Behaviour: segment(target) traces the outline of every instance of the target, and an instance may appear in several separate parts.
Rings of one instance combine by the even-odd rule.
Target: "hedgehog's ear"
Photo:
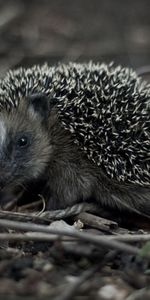
[[[29,96],[29,107],[32,114],[35,114],[36,117],[37,113],[41,118],[45,120],[46,119],[48,118],[49,114],[49,100],[47,96],[43,94],[33,94]]]

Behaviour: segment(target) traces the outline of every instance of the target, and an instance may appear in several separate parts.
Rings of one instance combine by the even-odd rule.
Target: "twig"
[[[29,231],[40,232],[58,235],[61,236],[65,236],[74,237],[83,240],[83,241],[90,242],[100,247],[104,246],[104,247],[118,250],[124,252],[129,253],[134,255],[138,255],[140,249],[137,248],[130,245],[125,244],[125,243],[113,240],[109,240],[102,236],[94,236],[93,234],[85,232],[79,232],[75,230],[74,231],[62,229],[50,228],[50,227],[37,224],[35,224],[20,222],[5,219],[0,219],[0,225],[6,228],[15,229],[25,231]],[[146,255],[147,258],[150,259],[150,255]]]
[[[51,235],[47,233],[42,233],[38,232],[38,234],[30,231],[29,232],[23,233],[0,233],[0,241],[6,240],[23,241],[28,241],[32,240],[35,241],[53,241],[58,239],[58,238],[62,240],[63,241],[70,241],[77,240],[77,238],[75,236],[74,238],[70,237],[64,237],[63,235],[61,238],[59,234],[55,235],[53,234]],[[140,234],[134,235],[126,234],[124,235],[114,235],[102,235],[103,238],[105,238],[105,240],[114,240],[124,242],[131,242],[129,243],[139,242],[150,241],[150,234]],[[99,234],[94,236],[98,236],[99,238]]]
[[[18,221],[33,221],[37,223],[48,223],[51,221],[43,217],[42,218],[38,216],[35,214],[31,213],[27,213],[13,212],[0,210],[0,217],[1,219],[6,218],[11,220],[15,220],[14,219]]]
[[[122,241],[127,242],[136,242],[149,241],[150,239],[150,234],[133,234],[135,235],[129,234],[126,234],[122,235],[117,235],[115,236],[111,235],[107,235],[106,238],[107,239]]]
[[[10,240],[17,241],[48,241],[46,242],[53,241],[58,240],[58,239],[62,241],[73,241],[78,239],[74,238],[57,235],[44,233],[39,232],[37,233],[29,231],[30,232],[22,233],[0,233],[0,241],[3,241],[7,240],[12,241]]]
[[[76,219],[80,220],[82,223],[88,226],[96,228],[106,232],[109,232],[110,234],[110,226],[113,229],[118,227],[118,224],[116,222],[109,220],[106,219],[98,216],[93,215],[89,213],[83,212],[78,215]]]
[[[32,210],[38,207],[38,206],[43,204],[43,200],[41,197],[40,199],[30,203],[23,205],[19,207],[17,207],[17,212],[19,213],[23,212],[27,210]]]
[[[41,211],[37,213],[37,216],[39,216],[44,212],[46,207],[46,203],[44,198],[41,194],[37,195],[40,197],[42,202],[43,206]]]

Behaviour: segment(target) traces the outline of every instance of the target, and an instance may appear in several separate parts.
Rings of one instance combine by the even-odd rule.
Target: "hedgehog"
[[[150,213],[150,85],[141,79],[132,69],[111,65],[90,62],[82,64],[78,63],[58,64],[54,66],[42,65],[29,68],[20,68],[9,71],[0,83],[0,188],[2,193],[7,193],[8,190],[13,192],[17,187],[26,190],[34,186],[46,200],[47,209],[51,210],[66,207],[80,202],[95,201],[98,205],[125,209],[136,209],[141,212]]]

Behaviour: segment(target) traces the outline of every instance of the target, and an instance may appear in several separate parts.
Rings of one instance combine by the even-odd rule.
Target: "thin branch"
[[[40,199],[30,203],[22,205],[23,206],[17,207],[17,211],[20,213],[24,212],[25,211],[29,210],[32,211],[30,210],[34,211],[36,208],[36,211],[38,206],[39,208],[39,205],[42,205],[44,200],[44,199],[40,197],[42,195],[39,195]],[[44,205],[45,207],[45,204]]]
[[[0,233],[0,241],[4,241],[7,240],[12,241],[10,240],[17,241],[44,241],[46,242],[58,240],[58,239],[62,241],[73,241],[78,239],[76,238],[74,238],[57,235],[44,233],[38,232],[37,233],[29,231],[30,232],[22,233]]]
[[[107,234],[106,239],[116,240],[118,241],[129,242],[135,242],[150,241],[150,234],[125,234],[123,235],[118,235],[114,236],[112,235],[108,235]]]
[[[93,215],[91,213],[83,212],[76,217],[76,219],[81,221],[84,224],[91,227],[96,228],[102,231],[109,232],[110,234],[110,231],[113,232],[109,229],[115,229],[119,226],[118,225],[116,222],[103,218],[99,216]]]
[[[47,233],[44,233],[38,232],[38,234],[30,231],[29,232],[23,233],[0,233],[0,241],[6,240],[23,241],[31,241],[29,240],[38,241],[54,241],[58,239],[60,239],[63,241],[73,241],[78,239],[75,237],[69,237],[61,236],[57,234],[55,235],[53,234],[51,235]],[[115,235],[117,236],[111,235],[102,235],[103,238],[105,238],[105,240],[114,240],[124,242],[128,242],[132,243],[137,242],[143,242],[150,241],[150,234],[140,234],[134,235],[127,234],[123,235]],[[94,236],[98,236],[99,238],[99,234]]]
[[[29,221],[33,221],[37,223],[48,223],[51,221],[49,220],[45,217],[46,218],[42,217],[42,218],[36,215],[37,214],[29,213],[22,213],[18,212],[6,211],[0,210],[0,218],[3,219],[8,218],[6,219],[14,220],[14,219],[18,221],[25,221],[25,222]]]

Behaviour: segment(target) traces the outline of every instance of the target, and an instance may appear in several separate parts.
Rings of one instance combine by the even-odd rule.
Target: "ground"
[[[135,69],[150,65],[150,23],[149,0],[128,0],[124,1],[116,0],[78,0],[74,1],[66,0],[44,1],[34,0],[6,1],[0,0],[0,77],[3,77],[8,70],[20,66],[30,66],[34,64],[40,64],[47,62],[51,65],[59,62],[78,61],[82,62],[90,60],[104,62],[113,61],[117,64],[133,67]],[[7,238],[0,241],[0,295],[8,299],[53,299],[57,300],[84,299],[132,300],[139,299],[150,299],[150,292],[148,288],[150,284],[149,258],[136,255],[136,250],[141,249],[145,243],[139,241],[131,244],[123,243],[123,247],[133,245],[133,249],[126,250],[102,244],[97,245],[95,241],[86,241],[75,239],[65,241],[58,237],[49,241],[34,241],[31,237],[25,242],[23,236],[21,240],[9,240]],[[116,213],[109,212],[101,215],[96,221],[94,215],[81,215],[65,218],[65,223],[52,223],[58,230],[68,226],[72,226],[76,220],[78,227],[81,219],[81,232],[96,234],[106,237],[106,235],[141,234],[150,232],[149,219],[120,212]],[[112,224],[106,225],[107,221],[99,218],[102,216],[117,222],[115,229]],[[19,234],[21,230],[13,227],[9,232]],[[9,226],[1,229],[2,234],[7,234]],[[49,225],[49,221],[43,221],[43,226]],[[30,219],[30,223],[34,223],[36,219]],[[10,220],[13,216],[4,215]],[[16,215],[14,219],[18,221]]]

